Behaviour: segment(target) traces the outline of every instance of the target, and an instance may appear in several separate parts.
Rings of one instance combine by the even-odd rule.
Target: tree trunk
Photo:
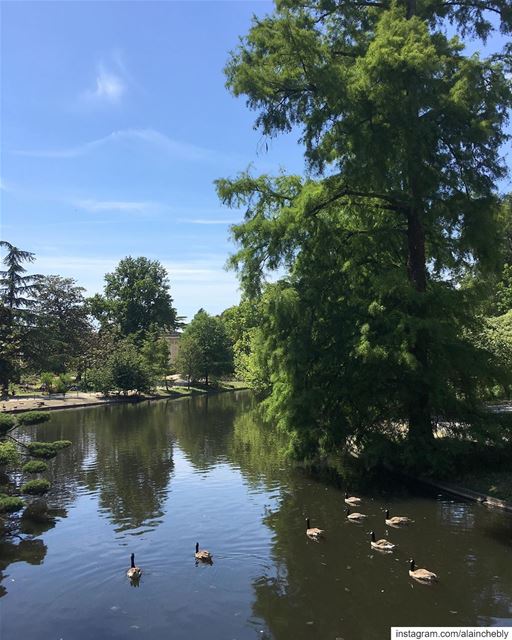
[[[433,434],[431,418],[430,385],[428,381],[429,356],[429,338],[426,330],[420,328],[411,347],[411,351],[417,362],[417,374],[410,389],[408,410],[409,416],[409,439],[416,445],[424,445],[433,441]],[[408,273],[409,279],[417,294],[411,306],[411,314],[421,320],[425,318],[427,311],[425,297],[427,284],[425,246],[425,234],[418,209],[414,206],[409,210],[407,231],[408,245]]]

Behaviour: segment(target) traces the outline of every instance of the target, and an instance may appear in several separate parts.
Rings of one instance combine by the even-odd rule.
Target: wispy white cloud
[[[115,212],[120,213],[124,213],[147,214],[156,212],[162,208],[162,205],[156,202],[146,201],[111,201],[88,199],[74,201],[72,204],[76,207],[85,211],[93,213]]]
[[[112,132],[106,136],[71,147],[58,149],[22,150],[13,150],[14,154],[23,156],[45,158],[72,158],[84,156],[108,145],[123,143],[137,143],[149,146],[161,152],[184,160],[195,161],[218,162],[219,160],[231,158],[231,156],[213,150],[188,143],[175,140],[166,135],[154,129],[123,129]]]
[[[128,70],[120,50],[115,50],[103,59],[97,65],[96,74],[94,82],[94,86],[86,90],[81,94],[80,98],[83,103],[96,106],[119,103],[127,91],[129,85],[137,85]]]
[[[119,101],[127,89],[122,78],[113,72],[108,70],[101,63],[98,67],[94,89],[90,89],[84,92],[83,96],[86,101],[115,103]]]

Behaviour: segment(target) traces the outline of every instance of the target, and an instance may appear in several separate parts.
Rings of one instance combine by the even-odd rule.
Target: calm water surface
[[[378,640],[388,638],[390,625],[512,625],[512,516],[436,494],[414,495],[404,488],[355,486],[365,500],[360,509],[370,517],[363,526],[346,522],[342,490],[293,470],[282,461],[276,436],[261,430],[252,410],[251,394],[238,393],[206,398],[105,407],[55,413],[49,423],[24,429],[23,435],[39,440],[71,439],[74,445],[52,462],[52,491],[47,498],[54,518],[46,522],[24,521],[24,539],[0,543],[0,640],[65,640],[145,638],[153,640],[311,639]],[[418,585],[409,579],[407,561],[411,555],[421,565],[440,574],[441,582],[433,587]],[[400,545],[395,555],[383,555],[370,549],[368,532],[372,529]],[[382,511],[387,505],[394,514],[408,515],[417,521],[407,530],[386,529]],[[131,551],[144,572],[139,588],[132,587],[125,575]],[[305,538],[304,519],[309,514],[313,525],[326,528],[327,538],[317,544]],[[215,555],[213,566],[196,566],[193,554],[196,540]]]

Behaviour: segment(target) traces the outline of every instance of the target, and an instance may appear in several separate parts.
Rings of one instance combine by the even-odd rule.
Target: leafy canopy
[[[163,329],[174,328],[176,321],[176,312],[170,292],[167,272],[160,262],[143,257],[134,258],[128,257],[121,260],[115,271],[105,276],[104,296],[97,295],[92,298],[91,303],[92,312],[102,324],[113,324],[123,336],[134,335],[141,340],[153,325]]]

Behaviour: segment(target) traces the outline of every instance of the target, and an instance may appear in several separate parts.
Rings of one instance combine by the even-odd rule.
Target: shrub
[[[21,492],[32,495],[41,495],[47,492],[50,488],[50,481],[42,479],[32,480],[24,484],[21,488]]]
[[[0,435],[4,435],[8,431],[16,425],[16,420],[14,416],[4,413],[0,413]]]
[[[30,455],[36,458],[50,459],[56,456],[58,451],[53,445],[53,443],[45,442],[32,442],[27,445]]]
[[[0,442],[0,466],[9,465],[14,465],[18,464],[19,460],[19,455],[16,446],[11,442]]]
[[[72,442],[68,440],[60,440],[50,443],[52,447],[54,447],[56,450],[60,450],[68,447],[71,446]]]
[[[29,411],[18,416],[18,424],[29,425],[36,424],[48,421],[50,420],[50,416],[49,412],[45,411]]]
[[[32,460],[23,465],[22,470],[25,473],[40,473],[45,471],[49,468],[47,464],[41,460]]]
[[[12,513],[21,510],[24,506],[24,502],[21,498],[13,496],[9,496],[5,494],[0,494],[0,513]]]
[[[68,440],[59,440],[52,442],[32,442],[27,445],[30,455],[36,458],[50,459],[56,456],[59,450],[69,447],[72,443]]]

